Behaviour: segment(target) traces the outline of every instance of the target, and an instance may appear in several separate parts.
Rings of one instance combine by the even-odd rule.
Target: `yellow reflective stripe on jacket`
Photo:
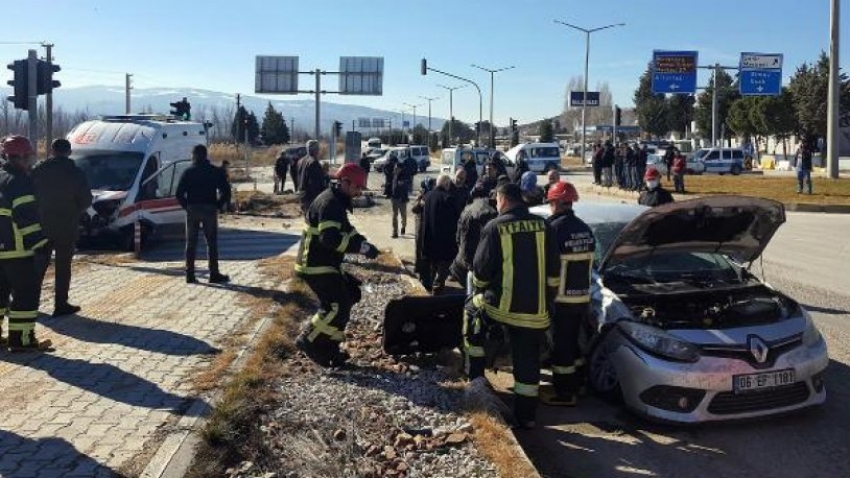
[[[550,287],[558,287],[561,283],[561,281],[559,277],[547,277],[547,286]]]
[[[555,303],[570,304],[581,304],[590,302],[590,296],[588,293],[587,295],[575,296],[560,295],[555,298]]]
[[[315,314],[311,320],[311,325],[313,326],[313,330],[308,336],[308,340],[313,341],[321,334],[327,335],[332,341],[341,342],[344,340],[344,333],[337,328],[330,325],[330,322],[337,316],[339,307],[337,303],[332,303],[330,312],[323,316],[319,313]]]
[[[337,248],[336,251],[341,253],[345,253],[349,246],[350,240],[359,233],[354,229],[348,233],[343,235],[340,244]]]
[[[538,312],[546,310],[546,296],[547,282],[545,256],[545,234],[544,229],[535,233],[535,239],[537,250],[538,292]]]
[[[503,258],[502,271],[502,281],[500,303],[500,309],[505,310],[509,310],[513,300],[513,287],[514,273],[513,262],[514,258],[513,243],[512,235],[504,233],[500,234],[501,250]]]
[[[34,195],[25,195],[17,198],[13,200],[12,205],[12,209],[14,209],[25,204],[37,201]]]
[[[43,239],[33,245],[32,248],[33,251],[42,247],[46,246],[48,239],[44,238],[46,239]]]
[[[42,229],[40,224],[39,223],[35,223],[35,224],[25,227],[19,230],[20,235],[25,236],[31,234],[35,232],[40,232]]]
[[[550,321],[548,314],[545,310],[541,313],[537,314],[526,314],[503,311],[498,308],[485,303],[483,306],[487,314],[495,320],[508,325],[533,329],[547,329],[550,325]]]
[[[0,216],[11,216],[12,214],[12,209],[0,208]]]
[[[571,366],[562,366],[552,365],[551,369],[554,374],[565,375],[569,375],[577,373],[577,368],[575,365]]]
[[[38,310],[28,311],[21,311],[11,310],[7,313],[10,320],[17,319],[33,319],[37,318],[38,314]]]
[[[305,275],[335,274],[340,274],[341,270],[336,268],[332,266],[304,266],[299,264],[295,264],[294,269],[297,273]]]
[[[5,259],[11,259],[31,257],[35,254],[32,250],[27,251],[19,250],[9,251],[0,252],[0,260]]]
[[[334,221],[323,221],[319,223],[318,228],[314,228],[317,233],[320,233],[326,229],[332,228],[336,228],[341,229],[342,225],[340,222]]]
[[[520,382],[515,382],[513,389],[514,393],[521,396],[530,397],[538,397],[539,384],[527,384]]]
[[[490,285],[488,281],[486,281],[482,280],[476,277],[474,273],[473,272],[472,281],[473,287],[480,288],[485,288]]]
[[[577,253],[560,254],[561,265],[560,270],[560,284],[558,284],[558,292],[555,299],[555,303],[574,304],[578,304],[590,302],[590,298],[589,289],[586,293],[579,295],[568,295],[566,289],[568,284],[567,277],[567,273],[568,267],[571,262],[589,261],[587,270],[588,274],[588,284],[592,283],[592,265],[594,256],[594,252]]]

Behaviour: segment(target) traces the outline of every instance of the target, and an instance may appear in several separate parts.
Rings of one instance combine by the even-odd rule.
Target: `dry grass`
[[[270,194],[258,191],[237,191],[234,196],[234,200],[237,210],[241,213],[249,213],[267,215],[274,215],[277,217],[286,218],[301,217],[300,204],[296,195],[291,194],[285,195],[278,195]]]
[[[508,438],[511,432],[501,422],[484,412],[475,412],[470,415],[470,420],[474,428],[474,444],[479,452],[495,465],[501,478],[524,478],[537,475],[536,470],[529,466],[514,442]]]
[[[244,168],[246,161],[245,156],[246,148],[243,144],[238,147],[231,143],[214,143],[209,145],[209,156],[214,163],[219,164],[224,160],[228,160],[233,168]],[[300,146],[303,144],[291,144],[286,146],[278,146],[248,147],[247,150],[249,154],[249,163],[251,167],[266,166],[273,166],[281,148]],[[324,142],[320,142],[320,158],[327,158],[329,154],[328,144]],[[339,153],[344,150],[344,143],[338,143],[336,151]]]
[[[850,179],[844,178],[836,180],[817,177],[813,177],[813,195],[796,194],[796,177],[769,177],[754,175],[747,175],[733,176],[706,175],[694,176],[690,175],[685,177],[686,190],[690,193],[701,195],[734,194],[767,198],[786,203],[795,203],[825,205],[850,205]]]
[[[576,156],[562,156],[561,163],[561,167],[564,169],[584,169],[585,167],[580,157]]]

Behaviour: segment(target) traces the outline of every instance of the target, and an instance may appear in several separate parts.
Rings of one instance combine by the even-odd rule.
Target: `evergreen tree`
[[[639,80],[639,85],[634,95],[635,111],[639,125],[643,131],[654,137],[662,137],[666,136],[669,130],[670,118],[670,106],[662,94],[653,95],[651,87],[652,71],[652,65],[650,62]]]
[[[277,111],[269,101],[262,123],[261,133],[264,144],[269,145],[277,145],[289,143],[290,139],[289,129],[281,113]]]
[[[552,121],[548,119],[545,119],[540,122],[539,129],[540,142],[545,143],[549,143],[554,141],[554,130],[553,126]]]
[[[717,100],[718,104],[717,119],[718,128],[727,123],[730,108],[735,101],[740,98],[740,94],[733,78],[727,73],[723,69],[719,70],[716,78],[718,90]],[[714,89],[714,78],[709,82],[709,86],[697,97],[697,107],[694,114],[695,121],[702,137],[707,138],[711,138],[712,134],[712,97]],[[718,139],[721,131],[717,130]]]

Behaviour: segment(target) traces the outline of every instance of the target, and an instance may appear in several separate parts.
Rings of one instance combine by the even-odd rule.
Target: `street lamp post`
[[[424,106],[422,104],[418,105],[416,105],[408,103],[403,103],[406,107],[412,108],[413,114],[413,121],[412,125],[411,130],[415,136],[416,118],[417,118],[416,111],[417,107],[422,106]]]
[[[449,145],[450,147],[452,143],[452,138],[453,114],[453,91],[459,89],[466,87],[468,85],[462,85],[455,87],[450,87],[443,85],[436,85],[439,87],[445,89],[449,91],[450,109],[450,118],[448,131]]]
[[[494,98],[494,75],[495,73],[515,68],[515,66],[511,66],[498,69],[489,69],[473,64],[470,66],[489,72],[491,77],[490,102],[489,132],[489,143],[491,149],[495,149],[495,138],[493,126]]]
[[[432,123],[432,112],[431,105],[432,101],[437,100],[437,97],[428,97],[420,95],[419,97],[427,101],[428,103],[428,136],[426,140],[426,144],[430,150],[431,145]]]
[[[421,70],[422,75],[426,75],[427,71],[431,71],[450,77],[460,80],[473,85],[477,90],[479,97],[479,126],[476,137],[478,146],[480,146],[480,128],[483,118],[483,97],[479,86],[472,80],[449,73],[427,66],[427,61],[423,57],[422,61]]]
[[[591,33],[614,27],[625,26],[625,23],[620,23],[608,25],[591,29],[587,29],[564,22],[555,19],[554,22],[585,33],[586,37],[586,50],[584,72],[584,88],[582,106],[582,134],[581,153],[582,161],[585,161],[586,145],[586,115],[587,101],[588,79],[588,72],[590,45],[590,37]]]

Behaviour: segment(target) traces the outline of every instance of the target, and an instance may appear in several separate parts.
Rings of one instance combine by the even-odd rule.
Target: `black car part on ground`
[[[418,352],[428,353],[461,346],[462,340],[463,309],[466,298],[465,294],[451,294],[443,296],[407,296],[392,300],[386,306],[384,317],[384,326],[383,347],[386,353],[393,355],[411,354]]]

